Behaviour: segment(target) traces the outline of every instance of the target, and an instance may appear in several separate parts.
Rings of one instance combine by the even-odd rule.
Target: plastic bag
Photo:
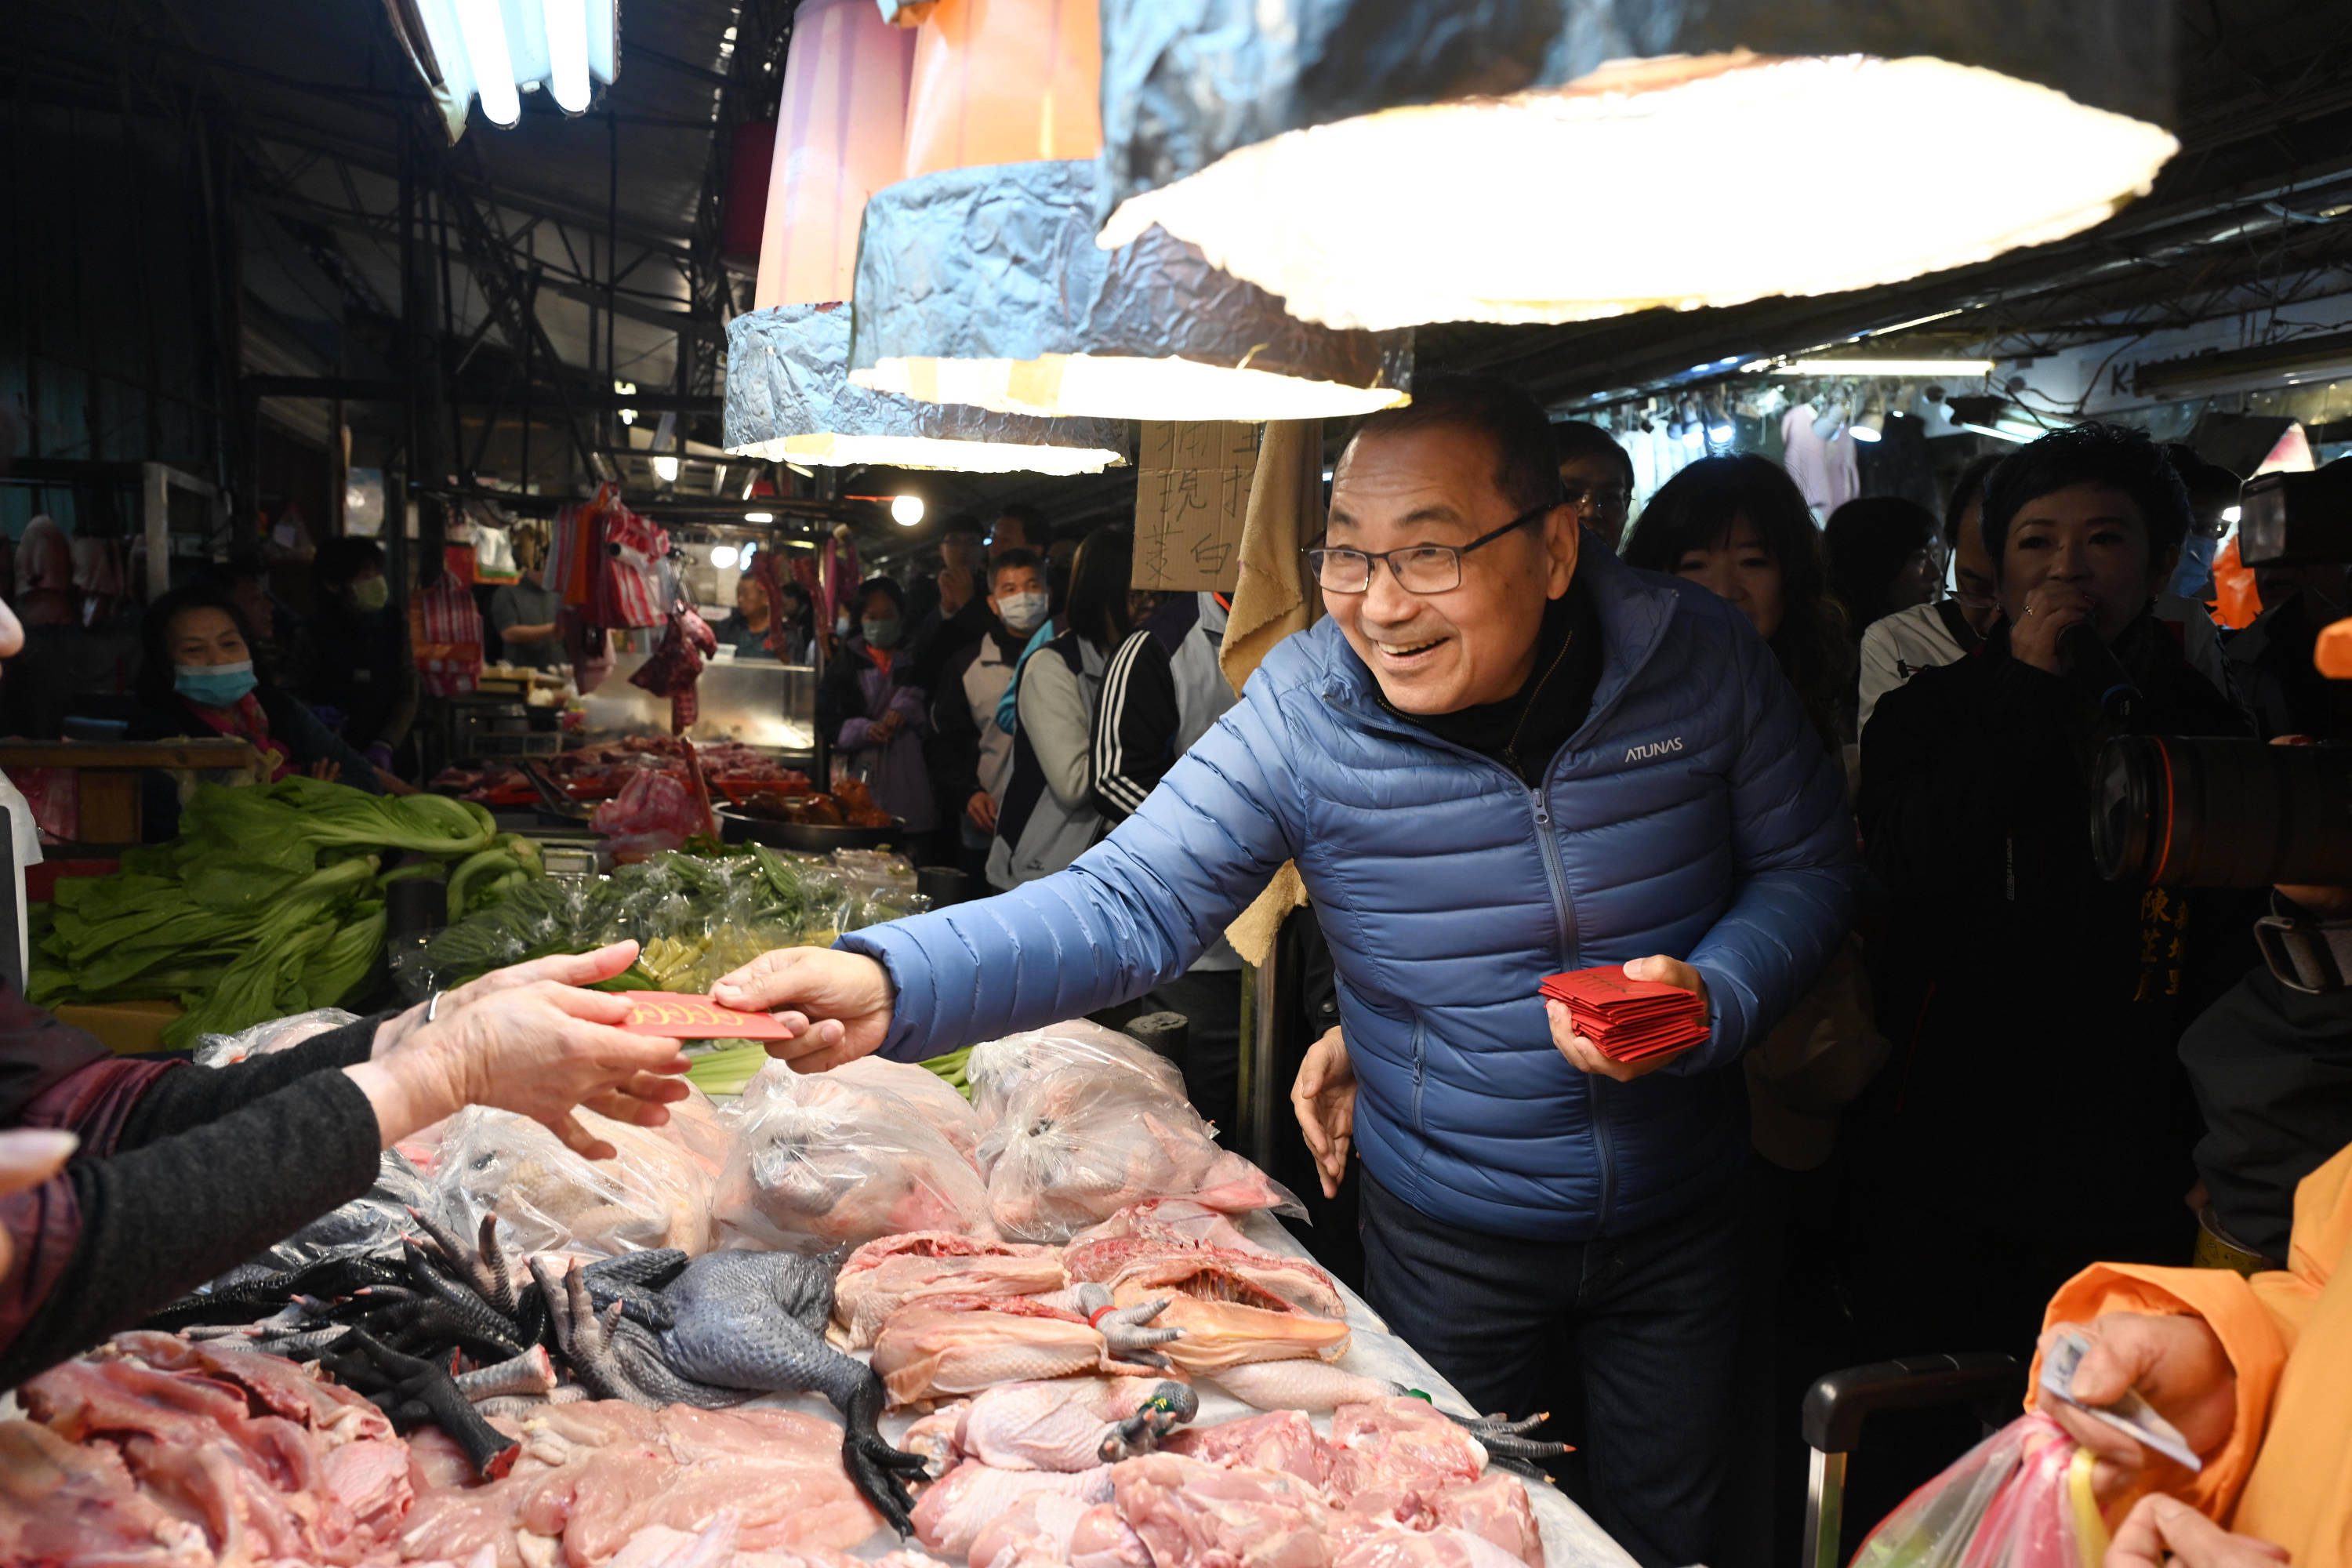
[[[1913,1494],[1869,1535],[1853,1559],[1853,1568],[2100,1568],[2109,1540],[2090,1487],[2091,1456],[2046,1415],[2029,1415],[2011,1423]]]
[[[534,1121],[500,1110],[474,1106],[449,1120],[439,1153],[438,1197],[458,1233],[472,1236],[487,1213],[499,1215],[508,1243],[529,1253],[566,1252],[591,1258],[667,1247],[699,1255],[712,1245],[710,1196],[716,1162],[698,1154],[678,1131],[678,1107],[673,1107],[673,1129],[645,1129],[614,1121],[583,1110],[574,1112],[585,1127],[616,1149],[615,1159],[592,1162],[578,1154]]]
[[[1217,1146],[1211,1128],[1184,1100],[1168,1093],[1159,1079],[1127,1066],[1065,1064],[1050,1073],[1028,1072],[982,1142],[981,1158],[988,1177],[992,1217],[1006,1238],[1059,1244],[1133,1204],[1161,1198],[1185,1198],[1225,1213],[1270,1208],[1304,1215],[1295,1197],[1245,1158]]]
[[[935,1230],[993,1240],[987,1190],[971,1164],[906,1097],[827,1073],[800,1075],[782,1063],[772,1063],[752,1079],[729,1120],[734,1142],[717,1191],[713,1212],[730,1242],[813,1253],[908,1231]]]
[[[1079,1018],[975,1045],[965,1067],[972,1107],[984,1125],[1001,1121],[1008,1105],[1032,1082],[1072,1071],[1127,1070],[1141,1076],[1162,1096],[1181,1102],[1186,1098],[1181,1075],[1173,1063],[1125,1035]]]
[[[202,1068],[222,1068],[253,1058],[279,1052],[329,1031],[359,1021],[359,1016],[339,1008],[323,1008],[259,1024],[232,1035],[205,1035],[194,1051],[194,1062]]]
[[[841,1081],[899,1095],[977,1170],[979,1147],[984,1130],[981,1120],[959,1092],[938,1075],[922,1067],[868,1055],[830,1069],[830,1075]]]

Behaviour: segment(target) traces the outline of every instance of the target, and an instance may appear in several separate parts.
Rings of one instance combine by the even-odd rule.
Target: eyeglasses
[[[1378,553],[1347,548],[1318,546],[1304,551],[1309,569],[1325,593],[1359,594],[1370,589],[1374,563],[1385,562],[1404,591],[1417,595],[1445,593],[1460,585],[1463,557],[1549,514],[1561,501],[1550,500],[1522,514],[1504,525],[1462,546],[1420,544]]]
[[[1629,488],[1616,485],[1587,486],[1569,483],[1563,489],[1563,501],[1580,510],[1613,514],[1624,512],[1630,506],[1632,492]]]

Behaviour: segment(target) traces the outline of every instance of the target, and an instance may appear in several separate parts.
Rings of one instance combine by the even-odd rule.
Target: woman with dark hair
[[[877,575],[860,584],[852,600],[858,616],[858,629],[846,637],[827,665],[816,696],[816,722],[832,736],[836,753],[851,775],[865,779],[880,808],[903,820],[910,835],[929,834],[937,826],[937,815],[924,755],[923,738],[929,727],[928,696],[910,681],[912,658],[906,647],[906,595],[894,579]]]
[[[151,605],[142,625],[142,656],[135,689],[142,709],[126,733],[131,740],[221,736],[247,741],[261,754],[271,782],[299,773],[379,794],[386,793],[376,768],[294,698],[262,678],[254,662],[252,633],[234,600],[218,590],[195,585],[173,591]],[[158,773],[143,792],[144,834],[152,842],[173,837],[178,815],[178,793],[169,778]]]
[[[1998,614],[1993,569],[1982,538],[1981,513],[1985,482],[2001,457],[1990,453],[1972,460],[1955,479],[1947,500],[1940,538],[1952,564],[1956,590],[1950,597],[1935,596],[1909,608],[1889,612],[1861,630],[1856,735],[1869,724],[1880,698],[1921,670],[1953,663],[1978,647]]]
[[[1106,826],[1092,797],[1090,772],[1092,730],[1106,666],[1131,630],[1129,598],[1132,563],[1132,538],[1124,529],[1103,528],[1086,536],[1074,561],[1065,628],[1025,659],[1014,676],[1015,731],[1013,766],[990,852],[987,878],[1000,890],[1062,870],[1100,836]]]
[[[1865,628],[1889,615],[1929,602],[1941,595],[1946,562],[1937,518],[1924,507],[1897,496],[1865,497],[1846,502],[1832,514],[1822,531],[1822,545],[1831,590],[1845,615],[1849,637],[1857,643]]]
[[[1852,656],[1843,614],[1827,588],[1819,533],[1801,493],[1780,467],[1759,456],[1745,455],[1698,459],[1681,469],[1651,499],[1623,546],[1622,558],[1631,566],[1679,575],[1700,584],[1738,607],[1769,646],[1826,746],[1838,748],[1839,716],[1851,683]]]

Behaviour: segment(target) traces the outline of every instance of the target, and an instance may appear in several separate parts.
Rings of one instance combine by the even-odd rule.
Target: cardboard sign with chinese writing
[[[1162,592],[1232,591],[1237,586],[1241,538],[1258,455],[1259,427],[1245,422],[1143,422],[1141,428],[1132,587]]]

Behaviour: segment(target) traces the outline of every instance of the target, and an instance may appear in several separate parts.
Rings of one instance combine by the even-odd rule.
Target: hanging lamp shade
[[[2170,114],[2170,7],[2129,0],[2021,6],[2011,0],[1530,0],[1472,7],[1373,0],[1103,0],[1106,247],[1129,244],[1154,225],[1201,247],[1210,262],[1286,298],[1294,314],[1336,325],[1380,329],[1444,320],[1542,323],[1878,286],[2081,231],[2143,192],[2179,144],[2162,126]]]
[[[1158,419],[1255,420],[1347,416],[1408,401],[1411,336],[1332,330],[1298,321],[1275,295],[1218,271],[1193,247],[1156,232],[1108,254],[1094,243],[1100,205],[1097,6],[1085,0],[939,0],[922,26],[908,115],[907,177],[870,199],[859,252],[850,379],[871,389],[1017,414]]]
[[[752,310],[730,321],[723,439],[730,453],[808,465],[880,465],[978,471],[1091,472],[1126,461],[1127,430],[1116,422],[1027,418],[974,407],[944,406],[865,390],[846,380],[850,310],[860,224],[868,197],[901,174],[914,37],[882,22],[872,0],[809,0],[800,7],[786,64]]]

